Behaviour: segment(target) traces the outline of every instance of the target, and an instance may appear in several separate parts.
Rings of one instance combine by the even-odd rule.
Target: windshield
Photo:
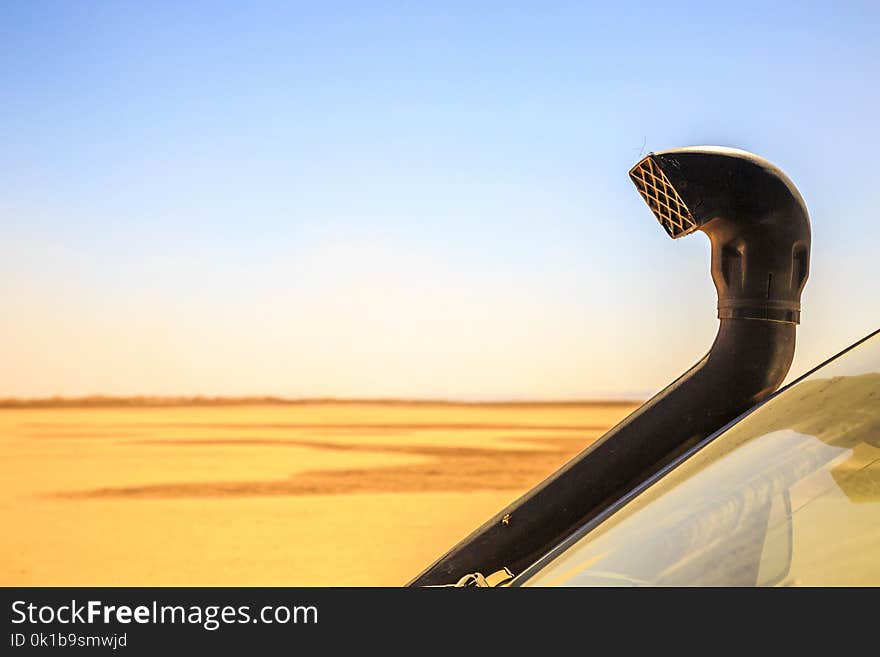
[[[524,586],[656,585],[880,585],[880,335],[876,334],[788,388],[723,433],[532,574],[525,573]]]

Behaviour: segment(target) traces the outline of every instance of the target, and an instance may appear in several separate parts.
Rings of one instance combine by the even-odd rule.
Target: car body
[[[800,378],[698,444],[580,528],[507,584],[516,586],[658,585],[663,586],[880,585],[880,330]]]

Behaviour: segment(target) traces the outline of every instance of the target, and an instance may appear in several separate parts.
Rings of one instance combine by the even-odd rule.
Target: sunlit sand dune
[[[472,404],[340,403],[300,404],[0,409],[0,442],[2,448],[0,516],[5,534],[0,551],[3,585],[397,585],[403,583],[477,525],[562,464],[635,407],[627,403],[565,404]]]

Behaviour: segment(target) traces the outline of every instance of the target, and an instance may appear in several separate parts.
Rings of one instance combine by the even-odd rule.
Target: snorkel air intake
[[[694,147],[649,154],[630,170],[630,177],[668,235],[675,239],[699,230],[707,234],[711,244],[711,273],[718,295],[719,330],[711,349],[699,362],[551,476],[481,526],[412,581],[415,586],[450,584],[471,573],[489,574],[507,568],[517,575],[583,524],[590,521],[682,453],[776,391],[788,373],[794,355],[796,326],[800,319],[800,297],[809,273],[810,227],[807,211],[799,192],[783,172],[766,160],[744,151],[717,147]]]
[[[760,319],[798,324],[800,316],[800,296],[807,279],[810,242],[809,218],[804,203],[797,190],[783,172],[765,160],[744,151],[717,147],[703,147],[672,150],[646,156],[630,172],[630,177],[666,232],[675,240],[699,229],[708,235],[712,249],[711,272],[718,294],[718,318],[723,319]]]

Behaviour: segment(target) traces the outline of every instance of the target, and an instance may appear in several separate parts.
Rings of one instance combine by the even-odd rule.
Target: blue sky
[[[876,271],[880,236],[876,207],[880,47],[877,3],[730,3],[695,8],[689,3],[311,3],[9,2],[0,6],[0,276],[6,310],[0,324],[0,396],[107,394],[250,394],[496,398],[618,396],[648,393],[662,386],[706,351],[717,327],[705,236],[668,241],[626,176],[642,152],[705,143],[741,147],[767,157],[785,169],[804,194],[813,220],[813,256],[793,376],[880,326]]]

